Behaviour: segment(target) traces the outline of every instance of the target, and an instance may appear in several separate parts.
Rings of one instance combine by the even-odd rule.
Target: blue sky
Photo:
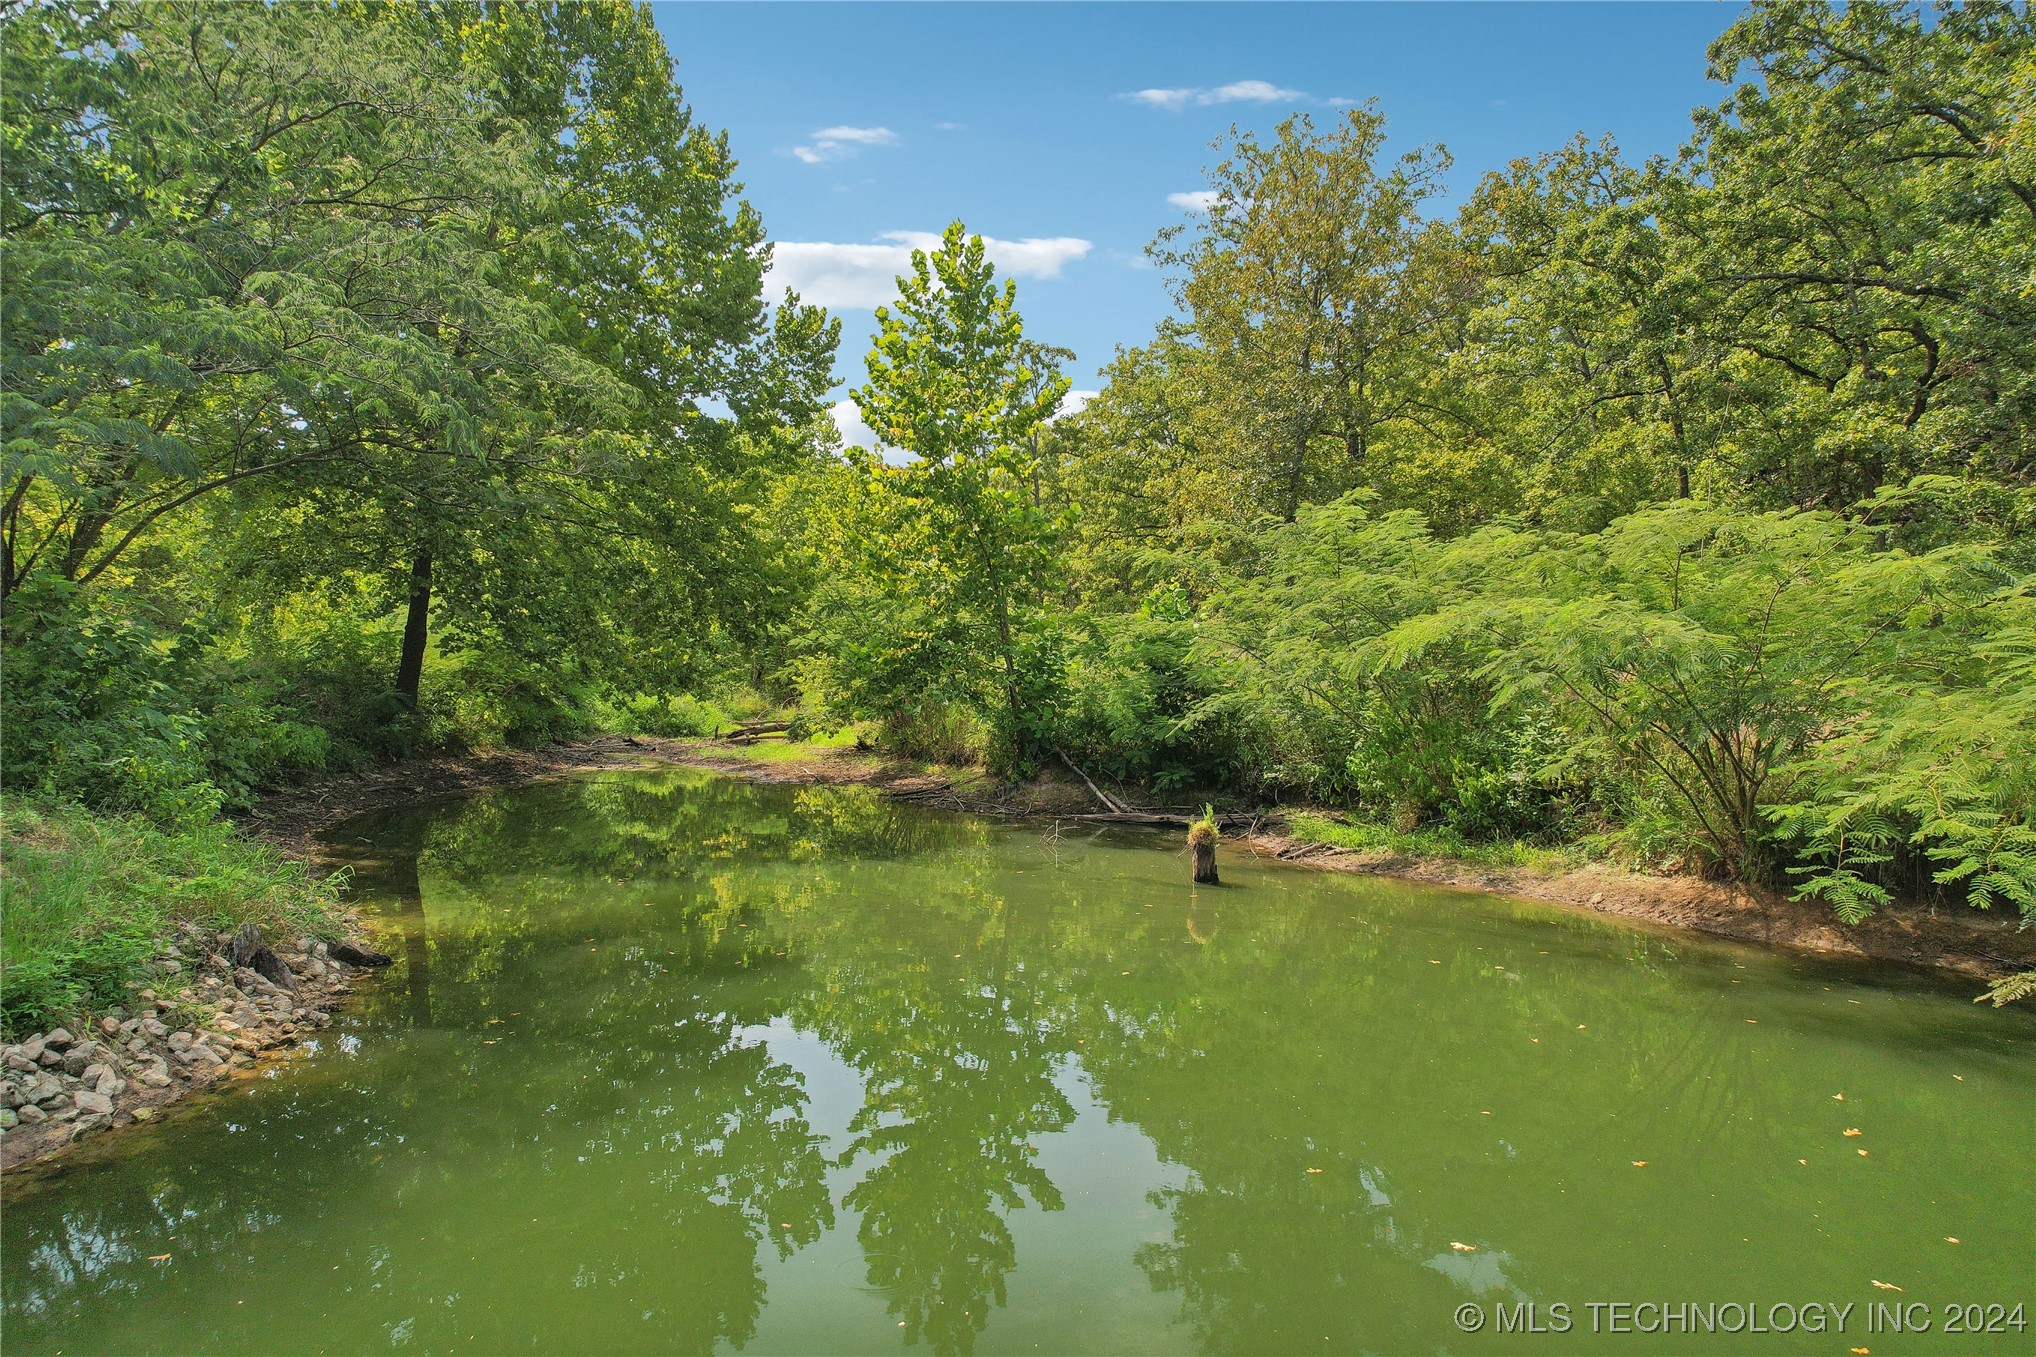
[[[1075,388],[1092,390],[1117,346],[1143,343],[1171,306],[1161,278],[1140,253],[1158,229],[1187,215],[1172,197],[1204,188],[1211,141],[1231,126],[1264,130],[1297,109],[1328,121],[1341,101],[1379,100],[1396,150],[1441,141],[1456,159],[1450,182],[1457,199],[1508,159],[1555,148],[1576,133],[1614,136],[1631,157],[1672,152],[1687,135],[1689,110],[1724,94],[1704,77],[1705,46],[1741,12],[1735,3],[1638,4],[658,4],[656,15],[697,118],[728,131],[746,192],[778,246],[778,276],[844,319],[838,376],[860,383],[877,301],[889,296],[910,244],[959,216],[1016,278],[1028,335],[1076,350]]]

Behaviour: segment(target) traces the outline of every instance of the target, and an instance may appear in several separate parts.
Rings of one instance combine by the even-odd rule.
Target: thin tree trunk
[[[412,560],[407,614],[400,658],[395,678],[395,687],[414,710],[419,700],[422,668],[428,639],[428,622],[432,580],[432,555],[428,549],[418,549]]]

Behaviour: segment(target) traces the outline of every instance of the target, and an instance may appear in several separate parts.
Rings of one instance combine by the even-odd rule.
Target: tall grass
[[[98,816],[71,806],[51,806],[11,797],[0,800],[0,1026],[12,1034],[41,1029],[86,1009],[123,1001],[128,982],[155,979],[161,967],[165,934],[184,921],[223,931],[254,921],[272,941],[306,935],[336,937],[343,919],[335,882],[314,879],[305,868],[220,822],[163,830],[139,818]]]

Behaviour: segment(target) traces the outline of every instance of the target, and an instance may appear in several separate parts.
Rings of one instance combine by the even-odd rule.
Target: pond
[[[1277,866],[1225,851],[1222,887],[1191,888],[1178,836],[961,816],[895,805],[864,789],[771,787],[682,770],[598,775],[355,820],[336,835],[396,965],[362,984],[339,1021],[285,1063],[8,1186],[1,1260],[7,1352],[464,1353],[1174,1353],[2032,1350],[2036,1334],[1945,1335],[1943,1305],[2036,1303],[2036,1021],[1913,973],[1764,953],[1513,900]],[[1695,1331],[1618,1334],[1612,1303],[1711,1304]],[[1775,1306],[1852,1305],[1843,1330],[1733,1333],[1733,1303],[1755,1306],[1754,1329],[1782,1327]],[[1531,1301],[1540,1325],[1569,1306],[1561,1336],[1500,1332]],[[1934,1316],[1921,1342],[1884,1331],[1916,1303]]]

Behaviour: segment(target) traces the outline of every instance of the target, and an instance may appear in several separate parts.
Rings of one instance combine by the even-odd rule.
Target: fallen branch
[[[1056,749],[1056,753],[1067,766],[1078,775],[1098,800],[1111,812],[1122,815],[1135,813],[1131,807],[1112,798],[1101,790],[1072,760],[1063,750]]]

